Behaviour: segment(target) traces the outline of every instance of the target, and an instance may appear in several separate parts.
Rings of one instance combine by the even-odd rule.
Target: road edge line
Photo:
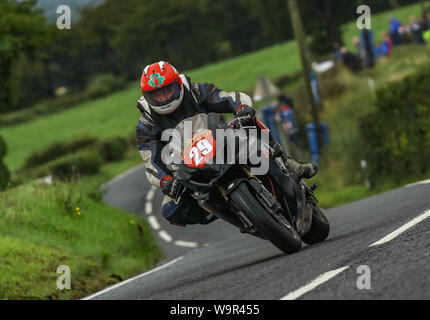
[[[90,300],[109,291],[110,291],[126,284],[136,280],[147,275],[165,268],[183,259],[184,257],[185,256],[181,256],[179,257],[174,259],[160,266],[150,270],[146,272],[129,279],[123,281],[114,285],[113,285],[91,295],[81,299],[82,300]]]

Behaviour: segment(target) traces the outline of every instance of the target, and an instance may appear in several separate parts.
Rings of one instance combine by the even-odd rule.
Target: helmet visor
[[[170,103],[179,98],[180,94],[180,86],[178,81],[175,81],[170,84],[161,88],[156,89],[151,91],[143,92],[144,96],[148,103],[153,106],[164,106]]]

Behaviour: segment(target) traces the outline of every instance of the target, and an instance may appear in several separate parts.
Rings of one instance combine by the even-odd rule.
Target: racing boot
[[[318,173],[318,166],[314,163],[302,163],[298,162],[291,158],[286,156],[281,158],[283,159],[283,160],[287,169],[288,170],[295,173],[299,178],[311,179],[312,178]]]

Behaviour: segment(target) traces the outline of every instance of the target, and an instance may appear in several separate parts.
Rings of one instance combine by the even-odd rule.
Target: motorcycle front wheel
[[[261,201],[252,194],[246,182],[242,182],[237,187],[230,195],[238,209],[252,222],[256,228],[261,233],[280,250],[287,254],[295,253],[301,250],[302,243],[299,235],[294,229],[286,220],[282,222],[277,220],[260,202]]]

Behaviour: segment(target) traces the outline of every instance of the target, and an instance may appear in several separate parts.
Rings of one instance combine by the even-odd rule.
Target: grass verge
[[[129,214],[108,206],[101,201],[101,194],[98,190],[99,185],[131,165],[138,163],[138,154],[134,150],[123,162],[104,166],[99,175],[70,182],[56,182],[52,185],[36,182],[28,183],[0,194],[0,244],[0,299],[70,299],[79,298],[151,268],[164,257],[154,238],[147,222],[136,215]],[[68,265],[71,271],[71,290],[57,290],[57,268],[61,265]]]

